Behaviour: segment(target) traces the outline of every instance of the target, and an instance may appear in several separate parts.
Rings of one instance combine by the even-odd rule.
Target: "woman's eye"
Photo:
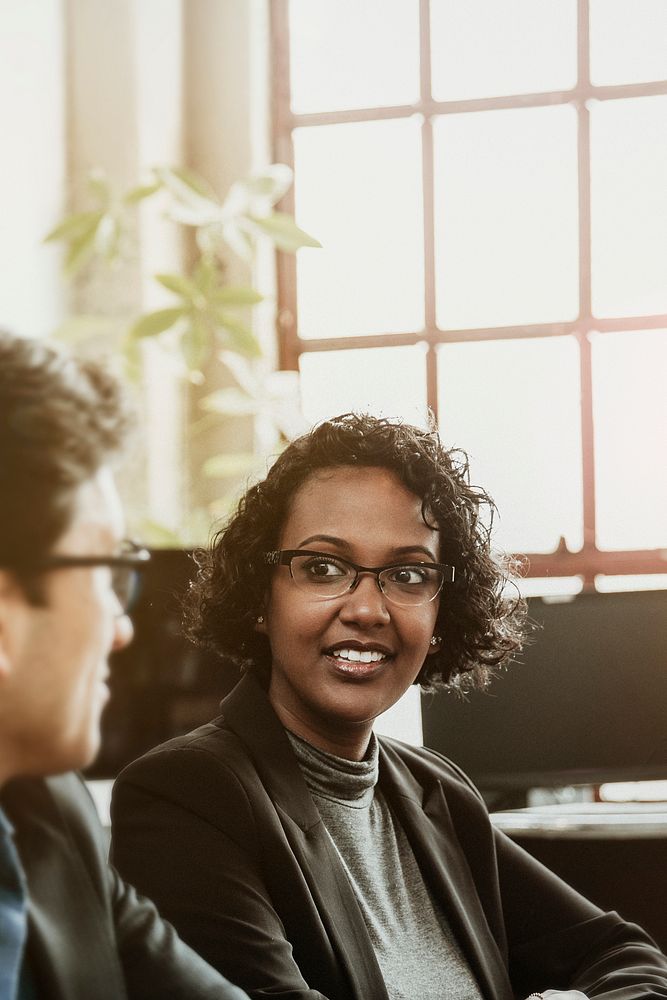
[[[306,564],[306,571],[310,576],[320,578],[331,578],[345,575],[345,568],[332,560],[322,559],[317,559],[311,561]]]
[[[417,585],[424,584],[427,575],[421,570],[416,567],[397,567],[391,574],[390,578],[392,582],[402,585]]]

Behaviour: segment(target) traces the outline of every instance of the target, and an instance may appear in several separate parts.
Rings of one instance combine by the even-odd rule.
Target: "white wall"
[[[39,335],[48,333],[59,323],[62,314],[63,298],[58,250],[42,246],[43,238],[62,213],[65,191],[65,62],[62,0],[0,0],[0,325],[24,334]]]

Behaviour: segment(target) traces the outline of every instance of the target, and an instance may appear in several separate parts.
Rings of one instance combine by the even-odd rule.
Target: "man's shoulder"
[[[3,807],[17,831],[19,839],[35,841],[47,838],[57,838],[60,844],[75,843],[78,850],[85,849],[96,866],[103,864],[107,845],[96,807],[79,773],[70,772],[53,776],[16,778],[4,787],[0,799]]]
[[[73,771],[52,776],[19,777],[11,780],[3,787],[0,797],[3,806],[9,815],[18,818],[25,816],[47,818],[52,818],[60,813],[86,821],[95,820],[96,814],[95,808],[81,775]]]

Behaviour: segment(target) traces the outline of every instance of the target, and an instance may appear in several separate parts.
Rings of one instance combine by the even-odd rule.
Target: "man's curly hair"
[[[279,548],[279,540],[295,494],[314,471],[344,466],[387,468],[422,501],[422,514],[426,523],[440,532],[440,559],[456,568],[456,579],[442,594],[435,630],[443,639],[441,650],[427,657],[416,682],[430,690],[450,684],[458,687],[485,686],[492,670],[521,648],[525,603],[505,594],[511,566],[491,553],[490,535],[494,504],[484,491],[469,484],[468,461],[464,452],[444,448],[435,429],[424,430],[406,424],[361,414],[348,413],[322,423],[290,444],[274,463],[265,479],[248,489],[227,525],[217,532],[209,549],[196,555],[199,571],[186,600],[186,627],[191,638],[241,667],[269,671],[271,658],[268,640],[254,628],[268,593],[274,568],[265,563],[264,553]],[[489,513],[485,523],[482,512]]]
[[[75,359],[53,344],[0,331],[0,566],[18,571],[21,566],[48,553],[70,524],[76,490],[121,451],[135,418],[121,383],[105,367],[97,362]]]

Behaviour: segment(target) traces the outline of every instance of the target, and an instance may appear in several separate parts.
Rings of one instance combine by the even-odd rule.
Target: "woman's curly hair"
[[[267,638],[256,631],[256,619],[263,608],[274,568],[266,564],[263,554],[278,548],[280,536],[296,492],[314,471],[342,466],[387,468],[422,501],[422,514],[426,523],[440,532],[441,544],[440,560],[456,567],[455,583],[447,586],[440,603],[435,631],[444,638],[440,650],[427,657],[416,682],[431,690],[449,684],[459,687],[485,686],[492,670],[521,648],[525,604],[518,596],[511,599],[505,593],[512,565],[492,553],[490,536],[494,505],[485,492],[469,483],[468,458],[462,450],[445,450],[434,427],[425,430],[403,423],[350,412],[322,423],[290,444],[274,463],[265,479],[247,490],[227,525],[217,532],[208,550],[197,554],[199,571],[186,600],[186,627],[191,638],[244,668],[270,669],[270,651]]]

